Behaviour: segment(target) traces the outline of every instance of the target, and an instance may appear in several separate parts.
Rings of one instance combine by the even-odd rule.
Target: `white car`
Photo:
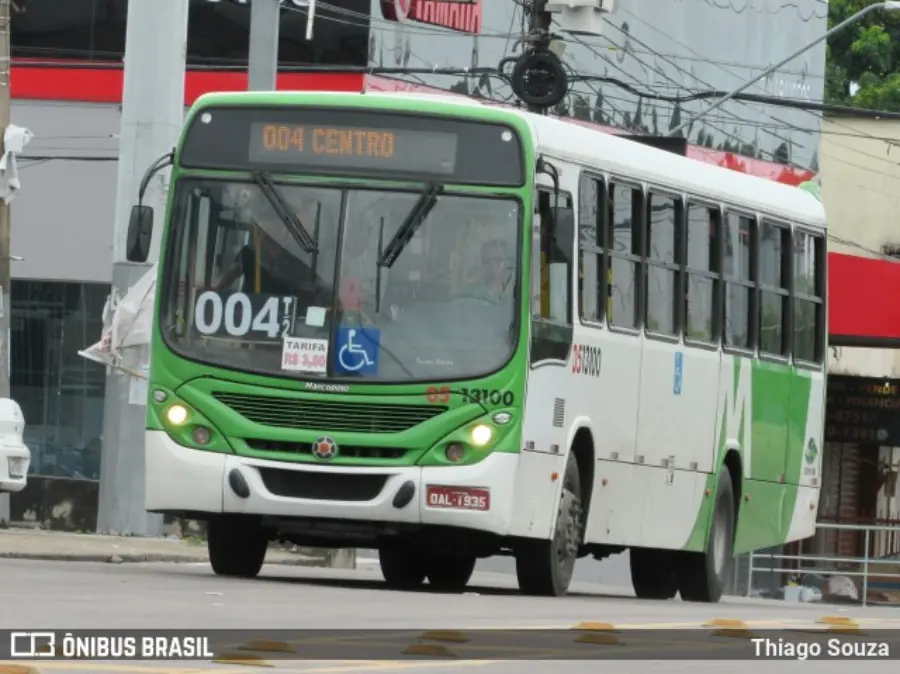
[[[19,492],[25,488],[31,459],[30,451],[24,442],[24,433],[25,423],[24,416],[19,405],[14,400],[6,398],[0,398],[0,493],[11,492]]]

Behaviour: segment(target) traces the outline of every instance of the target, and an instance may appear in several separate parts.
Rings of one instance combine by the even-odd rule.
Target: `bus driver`
[[[506,243],[498,238],[484,242],[481,249],[481,280],[467,285],[463,288],[463,296],[474,298],[497,304],[501,303],[513,287],[512,279],[513,275],[510,268],[509,259]]]

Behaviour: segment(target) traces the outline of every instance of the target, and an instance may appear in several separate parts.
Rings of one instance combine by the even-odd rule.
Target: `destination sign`
[[[885,445],[895,445],[900,443],[900,382],[893,380],[830,375],[827,384],[827,395],[825,440],[829,442],[866,443]]]
[[[249,156],[251,162],[275,162],[303,166],[383,169],[406,172],[424,172],[440,175],[453,175],[456,165],[457,135],[448,133],[392,129],[388,130],[368,127],[308,126],[261,122],[251,125]]]
[[[288,104],[247,107],[209,107],[192,116],[177,161],[184,168],[232,170],[263,170],[285,173],[436,181],[450,183],[517,187],[524,183],[524,153],[520,137],[513,128],[503,124],[442,116],[378,110],[338,108],[316,108]]]

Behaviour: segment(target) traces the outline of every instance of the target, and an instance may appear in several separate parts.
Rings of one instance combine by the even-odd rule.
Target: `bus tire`
[[[676,573],[675,556],[671,551],[645,548],[633,548],[629,551],[631,579],[636,596],[640,599],[663,600],[673,599],[678,591],[678,579]]]
[[[442,555],[429,557],[425,565],[427,578],[431,587],[438,592],[462,592],[468,584],[474,571],[477,558],[473,555]]]
[[[721,599],[733,561],[733,550],[736,516],[732,480],[727,467],[723,466],[720,472],[711,525],[706,550],[702,552],[691,552],[685,553],[678,573],[681,598],[685,601],[694,602],[716,603]]]
[[[419,588],[424,582],[426,574],[424,561],[412,546],[397,544],[390,544],[379,547],[379,562],[383,577],[389,588],[397,590],[411,590]]]
[[[571,582],[584,530],[580,478],[574,454],[570,453],[567,463],[556,523],[552,540],[542,540],[526,539],[516,547],[515,556],[518,585],[523,594],[534,596],[564,596]]]
[[[208,552],[212,569],[216,575],[232,577],[253,578],[258,575],[264,562],[269,542],[268,537],[259,517],[244,515],[227,514],[210,517],[207,528],[207,538]]]

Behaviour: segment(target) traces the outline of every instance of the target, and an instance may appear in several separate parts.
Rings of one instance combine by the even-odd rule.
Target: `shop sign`
[[[443,27],[455,31],[473,34],[480,34],[482,26],[482,0],[381,0],[382,13],[385,19],[392,21],[420,23]]]

